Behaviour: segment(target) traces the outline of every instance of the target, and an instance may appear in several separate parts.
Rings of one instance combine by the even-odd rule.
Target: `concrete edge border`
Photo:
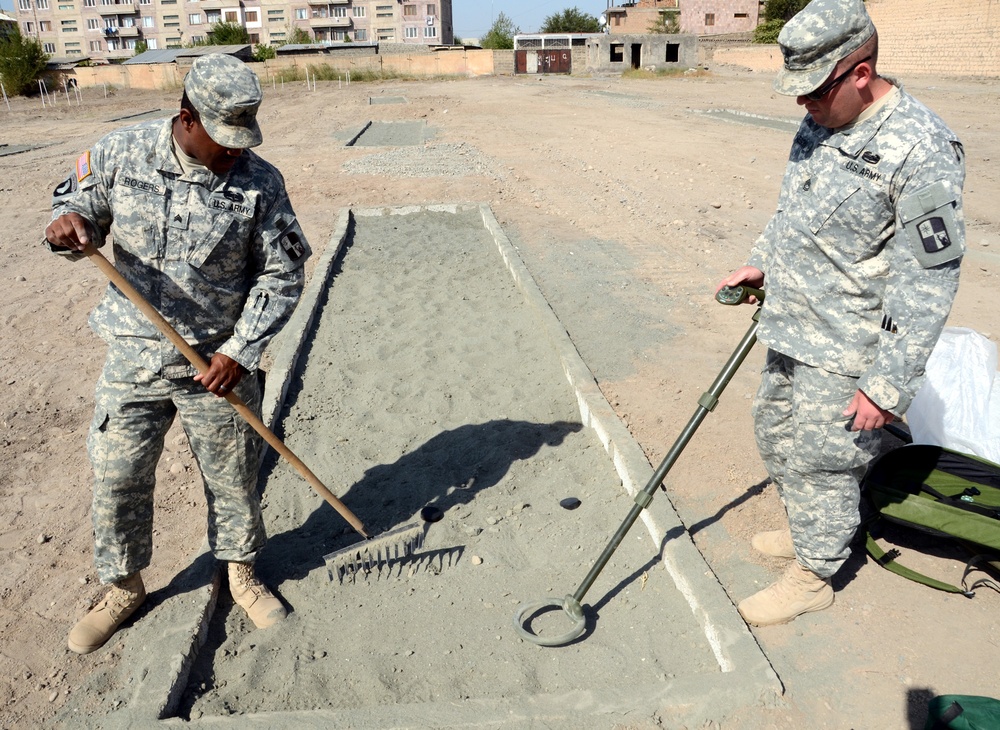
[[[782,693],[780,680],[743,621],[738,618],[732,602],[686,531],[668,497],[647,505],[641,516],[654,543],[662,547],[661,557],[664,567],[687,602],[702,629],[722,672],[742,671],[761,672],[766,684],[773,682],[777,695]],[[632,498],[646,486],[654,472],[641,449],[606,399],[596,380],[489,207],[484,204],[479,207],[485,225],[494,237],[500,253],[517,285],[543,322],[561,360],[566,377],[577,396],[582,422],[593,428],[612,461],[626,491]],[[682,531],[679,535],[666,539],[678,529]]]

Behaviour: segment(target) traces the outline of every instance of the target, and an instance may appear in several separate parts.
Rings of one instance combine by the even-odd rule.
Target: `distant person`
[[[748,623],[759,626],[788,622],[803,613],[825,609],[835,601],[830,579],[847,559],[859,522],[859,483],[871,458],[879,452],[882,426],[905,413],[924,376],[924,366],[946,322],[957,289],[964,242],[962,191],[965,173],[963,148],[956,135],[930,110],[877,71],[878,36],[861,0],[814,0],[783,27],[778,39],[785,62],[773,86],[780,93],[795,97],[808,113],[795,135],[775,214],[757,241],[747,262],[718,285],[766,286],[758,336],[769,349],[753,411],[758,449],[785,506],[789,527],[756,535],[751,543],[759,552],[793,560],[781,580],[739,603],[739,611]]]
[[[196,59],[186,77],[179,113],[168,121],[155,121],[111,132],[78,158],[73,174],[55,190],[53,219],[44,233],[55,251],[80,252],[89,242],[100,247],[111,233],[117,269],[211,365],[202,375],[117,288],[111,285],[90,318],[91,327],[109,344],[106,360],[96,391],[96,407],[87,445],[95,474],[93,500],[96,569],[101,582],[113,585],[100,603],[71,629],[68,648],[83,655],[100,647],[143,602],[146,594],[140,573],[151,561],[155,471],[169,426],[178,414],[203,475],[208,507],[208,541],[216,558],[228,564],[229,586],[234,599],[261,629],[283,619],[286,612],[280,600],[257,578],[253,565],[266,541],[257,488],[260,438],[223,397],[232,390],[258,414],[261,396],[256,375],[264,347],[288,319],[303,289],[303,263],[311,252],[290,204],[280,172],[248,149],[263,141],[256,117],[262,98],[260,83],[249,67],[229,55],[213,54]]]

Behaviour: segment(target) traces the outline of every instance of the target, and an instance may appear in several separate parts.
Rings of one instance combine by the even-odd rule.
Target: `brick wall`
[[[759,5],[757,0],[686,0],[682,5],[681,20],[681,32],[699,35],[720,34],[749,31],[758,25],[758,13]],[[709,14],[713,16],[713,26],[706,25],[706,18]],[[743,14],[747,17],[735,17]]]
[[[903,77],[924,74],[965,77],[1000,78],[1000,0],[867,0],[868,11],[879,32],[880,42],[879,71],[887,75]],[[740,66],[762,71],[776,71],[781,65],[781,55],[776,45],[713,49],[709,60],[715,63]]]

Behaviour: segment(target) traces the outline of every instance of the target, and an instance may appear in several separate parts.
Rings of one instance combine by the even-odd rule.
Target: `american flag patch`
[[[90,163],[90,151],[88,150],[79,157],[76,163],[76,173],[78,182],[82,182],[86,178],[92,174],[92,171]]]

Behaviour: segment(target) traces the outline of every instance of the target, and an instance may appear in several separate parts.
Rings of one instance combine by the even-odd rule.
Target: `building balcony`
[[[122,26],[116,29],[118,32],[116,37],[125,38],[137,38],[141,36],[140,28],[136,26]]]
[[[307,0],[307,4],[311,6],[343,6],[349,4],[350,0]]]
[[[313,17],[309,19],[309,24],[311,28],[331,28],[342,29],[351,27],[351,18],[347,17]]]
[[[120,15],[130,15],[138,12],[138,7],[136,2],[132,1],[126,2],[117,2],[110,4],[103,4],[95,8],[100,16]]]
[[[104,56],[108,59],[125,59],[133,57],[135,54],[135,50],[131,49],[121,48],[122,49],[109,50],[105,52]]]

